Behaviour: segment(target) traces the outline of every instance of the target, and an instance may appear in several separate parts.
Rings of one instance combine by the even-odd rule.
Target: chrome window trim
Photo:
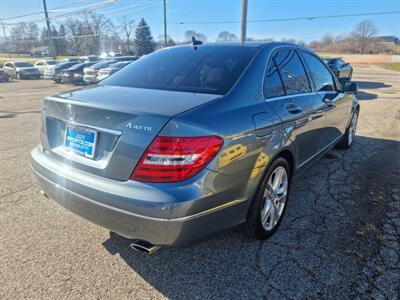
[[[312,84],[310,92],[306,93],[296,94],[287,95],[269,98],[267,98],[264,92],[264,87],[266,76],[265,77],[266,73],[271,58],[276,51],[284,49],[295,50],[298,55],[301,62],[303,63],[301,55],[299,54],[297,50],[301,50],[304,48],[297,45],[280,45],[282,46],[277,46],[273,48],[270,50],[265,63],[264,70],[262,76],[263,76],[262,85],[262,95],[264,99],[264,101],[269,101],[267,100],[285,97],[291,97],[299,95],[312,94],[316,92],[312,90],[313,84]],[[307,67],[303,66],[304,69],[307,77],[309,77]]]

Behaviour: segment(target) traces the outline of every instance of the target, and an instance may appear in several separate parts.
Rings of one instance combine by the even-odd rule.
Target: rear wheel
[[[344,135],[337,145],[337,148],[342,149],[350,149],[353,143],[357,127],[358,117],[359,112],[357,109],[353,114],[352,118],[346,131]]]
[[[259,239],[265,240],[272,236],[278,228],[284,215],[286,209],[289,193],[291,180],[290,169],[288,163],[284,158],[277,158],[271,165],[265,175],[256,194],[248,216],[247,227],[249,234]]]

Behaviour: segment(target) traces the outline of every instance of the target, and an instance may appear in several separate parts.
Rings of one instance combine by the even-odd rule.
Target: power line
[[[89,7],[72,12],[67,13],[49,17],[49,20],[55,20],[62,19],[80,14],[85,13],[112,5],[122,1],[124,0],[106,0],[106,1],[98,3]],[[43,18],[29,21],[26,22],[33,23],[40,23],[45,21],[47,19]],[[21,22],[16,22],[12,23],[2,23],[6,26],[12,26],[16,25]]]
[[[252,20],[248,20],[247,23],[256,23],[279,22],[289,21],[306,20],[313,20],[320,19],[337,18],[348,17],[365,16],[380,15],[399,14],[400,11],[388,11],[384,12],[374,12],[368,13],[346,14],[336,15],[314,16],[305,17],[285,18],[264,19]],[[240,23],[240,21],[234,20],[230,21],[191,21],[187,22],[183,21],[179,22],[174,22],[174,24],[229,24]]]

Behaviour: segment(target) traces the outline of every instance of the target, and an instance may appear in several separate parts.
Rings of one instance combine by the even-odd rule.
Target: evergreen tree
[[[153,37],[152,37],[150,29],[143,17],[138,24],[137,29],[136,27],[134,42],[135,51],[136,55],[140,56],[151,53],[155,50],[155,43]]]
[[[62,23],[59,27],[58,32],[58,48],[57,50],[59,55],[65,54],[67,51],[66,30],[64,25]]]

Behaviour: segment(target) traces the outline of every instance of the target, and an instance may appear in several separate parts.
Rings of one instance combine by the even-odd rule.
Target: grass
[[[384,68],[395,71],[400,72],[400,62],[392,62],[394,63],[390,63],[383,65]]]
[[[391,46],[390,48],[394,53],[395,54],[400,54],[400,45],[393,45],[395,46]]]

